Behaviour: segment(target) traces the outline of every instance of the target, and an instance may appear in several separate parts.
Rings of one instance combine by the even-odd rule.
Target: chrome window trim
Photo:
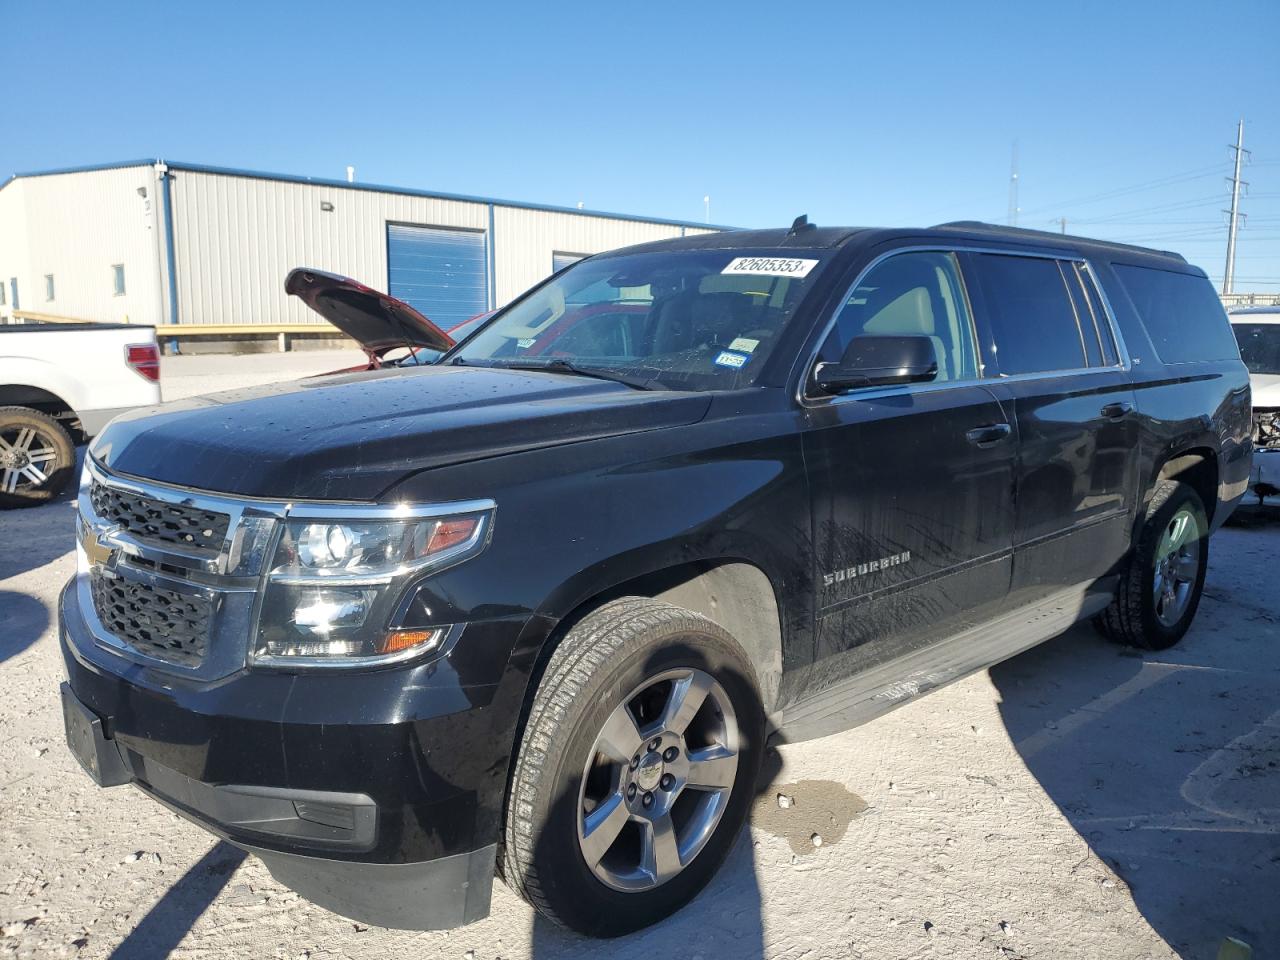
[[[1132,363],[1109,300],[1088,257],[1071,251],[1058,253],[941,242],[898,247],[880,254],[871,260],[845,289],[817,339],[804,366],[796,391],[797,402],[803,409],[819,409],[852,400],[870,399],[966,387],[1049,379],[1099,372],[1130,371]],[[835,327],[840,309],[857,287],[880,263],[894,256],[917,252],[973,253],[1036,258],[1082,264],[1093,283],[1104,309],[1117,349],[1119,364],[1019,374],[1008,376],[989,376],[936,383],[922,383],[863,388],[836,395],[811,395],[808,391],[822,347]],[[978,357],[980,372],[985,369],[980,344],[975,340],[975,352]],[[968,284],[961,266],[961,279],[969,302]],[[968,301],[971,324],[976,326],[977,317]]]
[[[1082,310],[1087,312],[1088,322],[1100,356],[1104,361],[1111,354],[1119,358],[1119,353],[1113,337],[1107,332],[1108,340],[1104,343],[1105,312],[1101,323],[1096,308],[1089,295],[1090,288],[1096,289],[1092,276],[1084,275],[1084,264],[1074,264],[1071,273],[1075,286],[1064,278],[1070,291],[1070,297],[1080,325],[1082,337],[1086,340],[1086,356],[1088,351],[1088,339],[1084,331],[1085,317]],[[1119,365],[1103,363],[1104,366]],[[1108,354],[1107,342],[1111,346]],[[1100,306],[1101,300],[1099,295],[1098,302]],[[1075,287],[1080,288],[1077,294]]]
[[[1116,348],[1118,357],[1120,361],[1119,368],[1127,372],[1139,361],[1133,359],[1129,352],[1117,319],[1109,298],[1092,263],[1087,257],[1082,260],[1084,270],[1088,275],[1098,296],[1103,308]]]
[[[1084,322],[1080,312],[1080,308],[1071,290],[1066,273],[1063,269],[1063,262],[1060,257],[1055,263],[1069,305],[1077,326],[1077,332],[1082,352],[1082,358],[1087,366],[1092,366],[1089,362],[1089,351],[1084,326]],[[1091,314],[1089,322],[1094,336],[1098,337],[1095,323]],[[1100,357],[1102,356],[1102,346],[1100,340],[1097,344],[1097,350]],[[1076,273],[1073,268],[1072,273]]]

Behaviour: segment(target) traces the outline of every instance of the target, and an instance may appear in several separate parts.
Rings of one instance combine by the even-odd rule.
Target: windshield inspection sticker
[[[819,261],[815,259],[764,257],[736,257],[720,273],[730,275],[749,275],[806,277],[812,269]]]
[[[524,338],[517,340],[518,347],[522,349],[526,349],[532,346],[535,342],[535,338]]]
[[[740,337],[733,340],[729,345],[729,350],[751,353],[759,344],[759,340],[744,337]]]
[[[727,351],[723,351],[718,354],[714,361],[716,365],[733,368],[742,368],[750,358],[744,355]]]

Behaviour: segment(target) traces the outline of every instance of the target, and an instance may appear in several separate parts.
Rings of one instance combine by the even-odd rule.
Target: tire
[[[67,430],[54,418],[42,412],[24,407],[0,407],[0,508],[32,507],[53,500],[65,489],[75,470],[75,446]]]
[[[1194,489],[1183,483],[1167,480],[1159,483],[1154,492],[1132,554],[1111,605],[1094,620],[1100,631],[1112,641],[1147,650],[1162,650],[1173,646],[1184,636],[1194,618],[1202,592],[1208,558],[1208,523],[1203,502]],[[1161,564],[1161,554],[1169,542],[1165,538],[1184,518],[1191,524],[1178,538],[1185,548],[1176,550],[1172,568]],[[1165,591],[1172,582],[1179,603],[1171,604]]]
[[[504,822],[502,872],[505,882],[549,919],[580,934],[615,937],[658,922],[687,904],[713,876],[729,852],[748,814],[764,747],[764,716],[752,667],[738,644],[718,624],[687,610],[647,598],[625,598],[602,606],[573,627],[554,651],[533,701],[516,760]],[[674,710],[674,703],[702,703],[696,712]]]

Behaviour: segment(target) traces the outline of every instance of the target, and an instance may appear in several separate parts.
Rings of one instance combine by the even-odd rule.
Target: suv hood
[[[226,392],[135,411],[117,418],[92,444],[94,458],[114,472],[189,488],[274,499],[376,500],[387,489],[419,470],[547,447],[693,423],[703,419],[712,400],[708,394],[637,390],[617,383],[562,374],[469,367],[432,367],[375,371]]]
[[[340,330],[357,341],[373,356],[399,346],[420,346],[443,352],[453,347],[455,340],[410,305],[346,277],[303,267],[292,270],[286,278],[285,289],[287,293],[298,297],[313,310]]]

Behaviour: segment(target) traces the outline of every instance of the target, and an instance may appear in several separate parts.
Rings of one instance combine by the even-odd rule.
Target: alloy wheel
[[[1194,589],[1200,565],[1201,541],[1203,535],[1198,518],[1192,510],[1184,506],[1175,513],[1163,531],[1155,552],[1153,586],[1153,599],[1156,618],[1166,627],[1173,627],[1178,623],[1185,612]]]
[[[0,431],[0,493],[14,493],[21,489],[37,489],[47,483],[58,458],[58,452],[53,438],[46,436],[39,430],[24,425]]]
[[[695,669],[674,669],[654,676],[636,688],[613,710],[596,739],[585,767],[576,810],[579,846],[586,863],[601,882],[622,892],[640,892],[655,888],[681,873],[705,847],[725,811],[737,776],[740,744],[736,715],[724,688],[708,673]]]

